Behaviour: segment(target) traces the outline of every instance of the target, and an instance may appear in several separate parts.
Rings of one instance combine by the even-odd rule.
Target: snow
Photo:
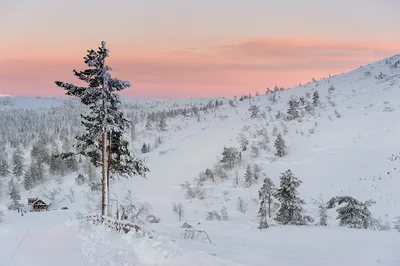
[[[227,101],[214,112],[200,114],[200,122],[194,117],[178,117],[167,120],[167,132],[147,132],[144,128],[145,120],[138,128],[138,139],[133,145],[134,153],[141,156],[140,148],[144,141],[153,141],[156,136],[163,136],[164,143],[145,155],[150,172],[145,179],[138,177],[112,182],[110,197],[122,200],[128,188],[139,200],[148,202],[161,223],[148,225],[155,233],[155,239],[138,238],[130,234],[117,233],[106,227],[88,224],[76,219],[76,211],[87,213],[87,185],[77,186],[74,181],[76,172],[60,180],[55,180],[21,193],[24,201],[29,196],[38,196],[58,187],[60,191],[48,212],[23,214],[6,210],[4,220],[0,225],[0,265],[20,266],[121,265],[279,265],[341,265],[345,266],[362,265],[400,265],[400,234],[396,231],[380,231],[339,228],[335,210],[329,210],[328,226],[280,226],[269,220],[271,227],[262,231],[257,229],[258,189],[263,185],[260,180],[249,188],[243,186],[246,164],[259,164],[267,176],[278,186],[280,174],[289,169],[303,182],[299,188],[299,196],[306,201],[307,214],[315,216],[316,208],[311,203],[311,198],[322,196],[327,201],[334,196],[351,196],[361,201],[372,199],[377,202],[370,208],[374,216],[390,223],[400,214],[398,207],[400,202],[400,160],[388,160],[400,152],[399,134],[400,128],[398,121],[400,106],[396,101],[400,95],[400,69],[391,67],[383,60],[350,72],[277,93],[277,104],[272,104],[265,95],[238,102],[238,108],[231,108]],[[217,184],[205,182],[206,196],[203,200],[185,198],[185,191],[178,186],[186,181],[190,182],[207,168],[213,168],[220,158],[223,147],[240,147],[236,136],[243,131],[253,145],[259,146],[255,132],[267,124],[271,151],[260,150],[260,157],[252,158],[250,148],[243,153],[243,164],[228,172],[229,178],[223,182],[217,178]],[[272,128],[277,125],[279,132],[283,131],[281,121],[274,119],[277,109],[286,114],[290,97],[299,97],[318,90],[323,105],[314,116],[306,116],[300,121],[285,121],[288,133],[282,134],[288,148],[284,158],[274,158]],[[141,101],[125,100],[129,104],[138,104],[151,111],[188,106],[196,102],[196,98],[177,101]],[[13,108],[46,108],[63,105],[64,99],[25,99],[13,97]],[[186,221],[198,230],[205,230],[212,240],[211,244],[204,241],[183,239],[181,225]],[[227,208],[230,221],[206,221],[207,211],[220,211],[223,206]],[[260,105],[260,112],[265,111],[267,119],[260,118],[250,119],[249,103]],[[172,203],[182,202],[186,214],[180,223],[172,210]],[[236,209],[238,196],[247,202],[247,212],[243,214]],[[232,185],[236,170],[241,180],[238,188]],[[330,97],[335,106],[328,103],[328,89],[332,84],[335,88]],[[0,199],[0,206],[6,206],[8,199],[3,195]],[[75,191],[74,200],[67,200],[70,189]],[[392,63],[400,59],[400,55],[387,59]],[[386,75],[385,79],[376,79],[381,72]],[[68,210],[55,210],[67,205]],[[338,118],[335,114],[335,109],[342,115]],[[209,100],[198,100],[205,103]]]
[[[57,265],[61,266],[80,265],[136,265],[140,266],[161,265],[181,266],[190,265],[278,265],[286,266],[293,265],[399,265],[398,245],[399,240],[397,235],[389,232],[366,231],[342,228],[300,227],[274,227],[261,232],[251,226],[244,227],[238,224],[229,222],[218,225],[210,226],[207,230],[210,235],[219,236],[212,244],[200,242],[191,242],[181,239],[177,233],[172,234],[174,228],[165,228],[153,239],[137,238],[130,234],[118,234],[106,228],[72,221],[57,224],[68,218],[72,214],[67,211],[57,211],[53,213],[29,213],[23,217],[12,215],[12,221],[5,222],[0,231],[1,239],[7,239],[7,245],[2,245],[0,252],[0,265],[20,266],[37,265]]]

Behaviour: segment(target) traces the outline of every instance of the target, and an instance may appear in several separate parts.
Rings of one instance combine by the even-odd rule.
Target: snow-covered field
[[[149,170],[146,180],[139,177],[112,182],[111,197],[121,202],[129,188],[140,201],[151,204],[153,214],[161,218],[160,223],[145,225],[156,232],[154,239],[138,238],[130,234],[121,234],[76,220],[76,212],[89,212],[87,195],[99,200],[99,194],[91,195],[86,184],[79,186],[75,184],[76,171],[60,179],[47,174],[47,181],[26,192],[21,184],[21,202],[25,204],[27,197],[58,189],[52,208],[57,209],[66,206],[70,209],[20,215],[16,212],[6,211],[0,227],[0,265],[24,266],[81,265],[283,265],[400,265],[400,234],[394,228],[395,217],[400,216],[400,148],[399,104],[396,100],[400,97],[400,68],[391,67],[400,57],[396,56],[347,73],[275,93],[276,103],[271,102],[271,96],[260,92],[260,96],[234,102],[234,108],[223,98],[224,104],[205,113],[200,111],[199,115],[178,116],[167,120],[167,130],[145,129],[146,114],[136,127],[136,137],[132,147],[136,155],[147,158]],[[269,219],[271,227],[262,231],[257,229],[258,191],[262,184],[262,178],[247,188],[243,182],[247,164],[260,166],[264,175],[269,177],[278,187],[280,174],[289,169],[303,182],[299,188],[299,196],[306,201],[305,210],[317,220],[316,209],[310,199],[321,196],[326,201],[335,196],[351,196],[361,201],[374,200],[371,210],[375,218],[387,223],[393,230],[387,231],[339,228],[335,210],[329,210],[328,226],[282,226]],[[180,185],[186,181],[196,186],[195,178],[208,168],[212,169],[220,161],[223,146],[241,148],[237,138],[242,132],[250,142],[246,151],[242,151],[242,161],[227,173],[228,179],[216,178],[215,184],[207,179],[201,187],[205,192],[204,199],[187,199]],[[312,114],[304,113],[299,120],[286,121],[276,117],[277,111],[286,114],[289,99],[312,95],[317,90],[322,104]],[[196,104],[195,100],[134,103],[130,100],[126,103],[141,105],[139,113],[185,107]],[[63,106],[60,99],[13,99],[13,108],[26,108],[49,107],[68,108],[68,104]],[[197,229],[206,231],[213,242],[183,239],[181,224],[186,221]],[[274,143],[277,131],[282,134],[287,146],[287,155],[281,158],[275,156]],[[207,212],[220,211],[225,206],[229,221],[206,221]],[[181,222],[172,211],[172,203],[181,202],[186,212]],[[142,155],[140,149],[143,143],[155,141],[160,136],[163,142]],[[239,196],[248,205],[244,214],[236,209]],[[251,118],[250,105],[257,105],[260,109],[259,118]],[[4,184],[0,208],[10,202]],[[11,156],[13,148],[7,146],[5,150]],[[233,184],[236,173],[239,177],[238,185]],[[270,141],[263,147],[266,134]],[[27,147],[25,157],[29,161],[29,151]],[[2,178],[5,185],[10,176]],[[11,111],[7,106],[3,111]]]

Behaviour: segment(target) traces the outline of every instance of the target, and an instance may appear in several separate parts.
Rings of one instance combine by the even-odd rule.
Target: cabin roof
[[[48,197],[44,196],[39,196],[41,197],[32,198],[28,198],[29,201],[29,199],[34,200],[31,204],[33,205],[39,203],[37,202],[41,201],[47,205],[50,205],[52,202]]]

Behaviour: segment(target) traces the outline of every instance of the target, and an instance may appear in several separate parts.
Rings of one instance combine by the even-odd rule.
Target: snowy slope
[[[142,265],[349,265],[400,265],[400,235],[394,230],[386,232],[340,228],[334,210],[329,211],[328,227],[304,227],[276,226],[261,232],[257,229],[258,193],[261,182],[246,188],[243,183],[246,164],[258,163],[262,168],[262,172],[278,185],[280,174],[289,168],[303,183],[299,189],[300,195],[307,203],[305,209],[309,215],[315,216],[315,206],[311,204],[311,198],[323,197],[326,201],[335,196],[351,196],[362,201],[373,199],[376,203],[371,208],[374,216],[391,225],[395,217],[400,215],[398,207],[400,203],[400,160],[396,157],[400,152],[398,116],[400,89],[400,68],[391,67],[400,57],[395,56],[347,73],[276,93],[277,103],[272,103],[267,94],[234,103],[238,106],[232,108],[225,99],[224,105],[208,113],[201,113],[200,118],[179,116],[168,121],[168,130],[157,134],[145,130],[143,125],[139,125],[139,138],[134,145],[136,154],[140,154],[140,145],[146,141],[153,141],[156,135],[163,136],[163,143],[146,155],[150,171],[147,179],[120,180],[112,184],[112,193],[121,201],[127,189],[133,190],[134,196],[151,204],[154,214],[161,218],[161,223],[148,225],[158,233],[155,240],[136,239],[128,235],[123,236],[97,227],[84,227],[74,220],[76,211],[87,212],[87,186],[77,186],[74,181],[75,173],[61,180],[53,180],[30,191],[22,192],[22,199],[56,188],[61,189],[53,208],[68,206],[71,211],[53,211],[45,213],[29,213],[22,217],[6,211],[5,221],[0,224],[0,265],[6,265],[16,251],[9,265],[55,265],[78,265],[95,257],[102,261],[91,261],[96,265]],[[240,147],[237,137],[242,131],[253,145],[259,148],[259,157],[252,156],[251,148],[242,153],[242,163],[227,173],[230,179],[213,183],[207,181],[204,185],[207,194],[204,199],[185,199],[185,191],[178,186],[186,181],[195,184],[194,180],[200,172],[217,164],[224,146]],[[290,98],[311,95],[318,90],[322,104],[313,115],[305,114],[300,120],[284,121],[275,117],[278,110],[285,114]],[[200,229],[205,229],[213,240],[212,244],[182,238],[180,224],[172,210],[173,202],[182,202],[185,210],[184,220]],[[282,158],[275,158],[274,139],[274,126],[284,135],[289,154]],[[190,106],[196,100],[179,102],[140,103],[144,108],[161,110],[181,106]],[[209,221],[205,219],[208,211],[219,211],[226,206],[230,221]],[[270,139],[267,150],[260,148],[258,131],[265,127]],[[249,109],[250,104],[257,104],[265,117],[251,119]],[[235,208],[239,196],[247,203],[247,211],[244,215]],[[241,179],[239,186],[232,185],[236,171]],[[95,244],[96,256],[88,251],[91,242]],[[35,252],[55,254],[42,259]],[[7,198],[3,195],[0,205],[6,206]],[[69,200],[70,189],[74,190],[74,200]],[[32,104],[40,106],[43,102]]]

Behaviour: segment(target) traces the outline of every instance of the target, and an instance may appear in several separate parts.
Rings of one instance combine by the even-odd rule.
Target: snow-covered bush
[[[312,198],[312,201],[315,206],[316,206],[317,210],[317,216],[319,220],[318,223],[318,225],[325,226],[327,226],[327,218],[328,220],[327,209],[326,204],[322,196],[320,196],[316,199]]]
[[[221,219],[222,219],[220,214],[218,214],[218,212],[214,210],[215,211],[207,212],[206,220],[210,220],[208,221],[214,220],[221,221]]]
[[[149,214],[151,215],[146,216],[148,217],[146,218],[148,223],[158,223],[162,220],[160,218],[155,216],[156,215]]]
[[[185,181],[185,183],[181,184],[181,188],[186,190],[185,198],[188,199],[192,199],[196,198],[201,200],[205,198],[206,194],[206,189],[198,185],[194,187],[192,187],[192,186],[189,182]]]
[[[226,208],[224,205],[221,209],[221,215],[222,221],[228,221],[229,219],[228,213]]]
[[[398,217],[395,217],[395,219],[393,223],[394,223],[394,229],[398,231],[400,234],[400,216],[396,216]]]
[[[327,208],[330,209],[334,208],[338,205],[345,205],[338,208],[337,210],[338,214],[337,219],[340,220],[339,225],[342,226],[347,226],[347,227],[360,229],[362,228],[366,229],[370,227],[372,218],[371,213],[368,208],[376,202],[369,200],[365,202],[361,202],[349,196],[338,196],[333,198],[327,202]]]
[[[207,231],[201,230],[196,230],[192,228],[188,229],[187,228],[183,234],[183,235],[185,239],[199,240],[203,241],[207,241],[211,243],[212,243],[211,240],[206,232]]]
[[[238,197],[237,204],[237,210],[244,214],[246,213],[247,209],[247,203],[240,197]]]
[[[151,213],[152,209],[150,205],[148,203],[144,203],[138,202],[137,198],[135,198],[131,190],[128,190],[123,200],[120,205],[121,211],[121,219],[124,220],[128,220],[135,223],[143,224],[147,221],[147,217],[152,214]]]

